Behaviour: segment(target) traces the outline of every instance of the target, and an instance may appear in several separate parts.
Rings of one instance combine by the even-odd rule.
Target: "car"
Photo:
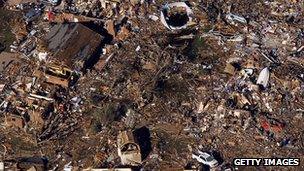
[[[212,168],[218,166],[218,161],[211,155],[205,152],[203,152],[199,150],[198,149],[198,153],[196,154],[192,154],[192,158],[197,160],[199,162],[206,165],[210,166]]]

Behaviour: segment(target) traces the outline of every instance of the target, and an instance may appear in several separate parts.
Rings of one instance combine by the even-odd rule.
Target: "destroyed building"
[[[43,79],[45,79],[45,82],[50,83],[56,85],[60,85],[63,87],[68,87],[70,83],[73,79],[72,72],[69,68],[61,66],[49,66],[43,69],[38,69],[34,71],[33,75],[38,78]]]
[[[118,155],[121,159],[121,163],[124,165],[133,165],[135,166],[141,164],[142,160],[141,157],[141,153],[140,146],[134,141],[136,141],[132,132],[130,131],[124,131],[120,133],[117,138],[118,150]]]
[[[91,62],[95,60],[97,54],[98,57],[98,50],[102,43],[103,36],[95,32],[89,28],[80,23],[66,23],[60,24],[55,25],[51,28],[49,33],[45,36],[45,41],[47,48],[47,50],[51,53],[53,58],[51,60],[55,63],[61,65],[65,65],[73,69],[78,70],[86,69]]]

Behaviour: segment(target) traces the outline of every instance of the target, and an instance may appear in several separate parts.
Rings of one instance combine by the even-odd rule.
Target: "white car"
[[[198,154],[192,154],[192,158],[197,160],[199,162],[206,165],[210,166],[212,168],[218,166],[218,161],[216,159],[215,160],[213,156],[205,152],[201,152],[203,151],[198,150]]]

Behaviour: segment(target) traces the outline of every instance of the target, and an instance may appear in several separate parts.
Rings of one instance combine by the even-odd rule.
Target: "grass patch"
[[[12,20],[13,19],[17,19],[21,16],[19,12],[11,11],[1,8],[0,9],[0,43],[5,45],[6,47],[5,51],[9,51],[9,47],[13,42],[15,40],[15,36],[12,32],[12,26],[11,28]]]
[[[123,105],[122,105],[115,103],[107,103],[99,107],[93,108],[88,111],[88,114],[91,115],[92,119],[91,129],[93,133],[96,133],[101,131],[102,127],[107,126],[113,122],[116,121],[120,120],[120,119],[126,112],[126,107]]]
[[[24,153],[31,153],[37,150],[37,146],[35,144],[25,141],[19,137],[12,137],[11,142],[11,146],[12,144],[13,149],[19,153],[23,152]]]

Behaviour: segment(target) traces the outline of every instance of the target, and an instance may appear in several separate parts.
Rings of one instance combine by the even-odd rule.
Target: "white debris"
[[[63,170],[66,171],[72,171],[73,168],[70,164],[72,163],[70,162],[65,165]]]
[[[5,84],[0,84],[0,92],[2,92],[5,86]]]
[[[102,53],[104,56],[107,52],[106,48],[103,48],[102,51]]]
[[[263,86],[265,89],[267,86],[269,81],[270,75],[269,69],[267,67],[265,68],[261,71],[259,75],[256,83]]]
[[[204,111],[204,107],[203,102],[200,102],[198,106],[197,113],[202,113]]]
[[[47,56],[48,56],[47,52],[40,52],[38,55],[38,59],[41,61],[46,61]]]
[[[247,78],[251,76],[252,75],[253,75],[254,70],[250,68],[245,68],[247,69],[243,69],[241,72],[241,74],[245,77],[243,78]]]
[[[136,46],[138,47],[134,50],[137,52],[142,48],[140,46]]]
[[[162,8],[161,13],[160,19],[163,25],[169,29],[172,30],[184,29],[192,22],[192,18],[191,16],[193,13],[192,9],[184,2],[177,2],[173,3],[167,4]],[[169,9],[173,8],[176,7],[182,7],[186,9],[186,12],[188,16],[188,21],[185,25],[181,26],[172,26],[167,23],[167,16],[164,16],[171,10]]]
[[[149,15],[149,19],[154,20],[152,21],[156,21],[160,18],[158,16],[154,15]]]
[[[4,171],[4,162],[0,162],[0,171]]]
[[[229,13],[229,14],[226,15],[226,19],[232,23],[234,24],[235,21],[245,24],[247,23],[246,19],[244,17]]]

